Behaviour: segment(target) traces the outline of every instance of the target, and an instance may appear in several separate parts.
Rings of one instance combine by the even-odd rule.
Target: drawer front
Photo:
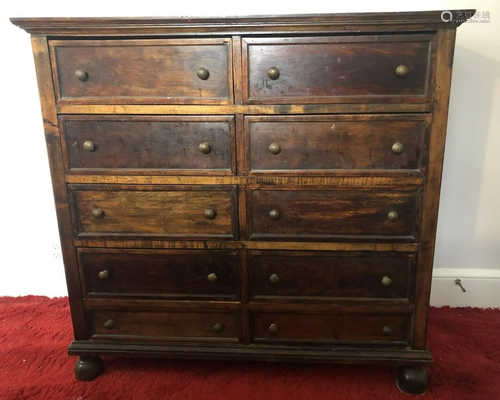
[[[420,191],[376,191],[358,190],[354,191],[336,190],[275,190],[264,188],[250,190],[250,202],[248,219],[251,239],[307,240],[335,240],[339,239],[356,240],[417,240],[418,224],[418,199]]]
[[[231,39],[196,39],[110,40],[52,41],[50,43],[58,103],[165,104],[228,104],[232,102]]]
[[[249,161],[248,170],[255,173],[264,172],[270,173],[309,174],[313,172],[323,173],[333,170],[399,170],[421,170],[425,134],[428,127],[427,116],[365,115],[367,116],[270,116],[246,117],[246,129],[249,136]]]
[[[244,82],[244,96],[248,103],[260,103],[275,104],[381,102],[426,102],[430,100],[429,85],[431,81],[433,60],[432,45],[433,35],[375,35],[371,36],[348,36],[296,38],[245,38],[243,44],[244,68],[247,78]]]
[[[250,251],[249,256],[249,267],[251,279],[250,285],[253,299],[268,301],[272,300],[291,301],[333,300],[341,298],[378,299],[413,299],[413,290],[415,282],[415,255],[406,253],[346,253],[342,252],[336,253],[294,251]]]
[[[98,310],[91,312],[94,336],[102,337],[111,336],[115,339],[135,337],[136,339],[151,338],[192,340],[201,339],[221,340],[222,339],[235,341],[239,340],[239,314],[232,312],[182,312],[178,311],[156,312]]]
[[[84,286],[85,297],[136,297],[182,299],[234,300],[240,297],[240,264],[238,252],[224,251],[139,250],[80,248],[78,254],[80,272]]]
[[[236,238],[237,221],[236,186],[131,186],[109,185],[70,185],[69,189],[74,217],[73,225],[77,236],[112,236],[181,237],[189,239],[208,238],[232,239]]]
[[[66,168],[70,173],[97,173],[112,174],[116,173],[129,174],[136,170],[140,173],[149,173],[164,174],[169,171],[176,174],[195,174],[199,172],[225,175],[234,173],[234,157],[233,152],[234,144],[234,116],[185,117],[117,116],[75,116],[61,116],[60,121],[65,142]]]
[[[300,345],[306,342],[338,342],[361,341],[399,342],[407,342],[408,336],[409,318],[400,316],[360,315],[356,316],[323,314],[296,314],[256,312],[253,316],[253,337],[255,342],[288,342]]]

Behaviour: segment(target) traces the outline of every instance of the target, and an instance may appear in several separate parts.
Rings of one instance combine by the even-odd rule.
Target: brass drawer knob
[[[221,333],[223,328],[222,325],[223,324],[217,323],[213,326],[213,331],[216,333]]]
[[[278,326],[275,324],[271,324],[268,329],[269,332],[272,333],[277,333],[278,331]]]
[[[275,220],[279,219],[280,215],[279,211],[275,209],[269,212],[269,217],[270,219]]]
[[[92,211],[92,216],[96,219],[100,219],[102,218],[104,214],[102,210],[99,208],[94,208]]]
[[[215,273],[211,273],[207,276],[207,280],[211,283],[213,283],[217,282],[218,278],[216,274]]]
[[[206,209],[204,212],[205,219],[206,218],[210,220],[214,219],[216,215],[215,211],[212,209]]]
[[[211,150],[209,143],[205,142],[204,142],[199,145],[199,151],[204,154],[209,154]]]
[[[408,71],[408,67],[404,65],[400,65],[396,68],[395,72],[397,76],[401,78],[407,75]]]
[[[392,334],[392,330],[390,326],[384,326],[382,332],[384,335],[388,335]]]
[[[110,330],[112,330],[115,325],[114,321],[110,319],[111,320],[107,320],[104,324],[105,329]]]
[[[399,215],[397,211],[390,211],[387,216],[388,219],[392,222],[394,222],[398,220],[399,219]]]
[[[209,77],[209,71],[205,68],[199,68],[197,71],[197,76],[202,80],[207,80]]]
[[[104,280],[108,279],[109,275],[109,272],[106,270],[104,270],[99,272],[98,276],[100,280]]]
[[[268,69],[268,77],[273,80],[279,79],[278,78],[280,74],[278,69],[274,67],[272,67]]]
[[[281,149],[279,144],[277,143],[271,143],[268,148],[270,153],[274,155],[276,155],[280,153]]]
[[[397,142],[393,144],[391,149],[394,154],[401,154],[403,152],[404,148],[402,143],[398,142]]]
[[[389,287],[391,286],[393,282],[391,278],[387,276],[384,276],[382,279],[381,284],[385,287]]]
[[[88,152],[90,152],[94,151],[95,147],[95,145],[93,141],[88,140],[83,143],[83,149]]]
[[[88,73],[86,71],[78,69],[78,70],[75,71],[75,75],[77,79],[83,82],[87,81],[89,77]]]
[[[280,280],[278,275],[276,274],[272,274],[269,278],[269,282],[273,284],[280,282],[278,281]]]

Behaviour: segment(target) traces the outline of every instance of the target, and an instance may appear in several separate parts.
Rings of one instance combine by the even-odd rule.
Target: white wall
[[[491,13],[490,24],[464,24],[458,29],[440,217],[438,231],[433,298],[433,304],[500,306],[500,136],[497,131],[500,124],[500,4],[497,0],[464,0],[374,1],[370,0],[342,2],[326,1],[287,2],[251,1],[167,1],[111,2],[86,0],[83,13],[79,2],[46,0],[42,1],[3,1],[0,10],[0,33],[3,40],[0,66],[2,117],[0,148],[0,235],[0,295],[40,294],[54,296],[66,294],[52,194],[29,38],[28,34],[10,24],[7,17],[20,16],[171,16],[194,15],[238,15],[381,11],[406,11],[474,8]],[[452,283],[456,277],[461,277],[468,291],[465,295]]]

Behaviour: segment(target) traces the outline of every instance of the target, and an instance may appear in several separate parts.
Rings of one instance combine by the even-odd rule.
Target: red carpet
[[[136,359],[105,359],[105,371],[97,380],[87,383],[74,381],[73,366],[76,358],[67,356],[66,349],[72,339],[67,298],[52,299],[29,296],[18,298],[0,298],[0,400],[20,399],[127,400],[155,399],[184,400],[222,399],[239,400],[306,400],[355,399],[383,400],[412,398],[399,392],[394,383],[396,372],[393,367],[255,363],[202,361],[183,361]],[[486,310],[466,308],[431,309],[430,319],[429,345],[436,362],[430,369],[430,384],[424,399],[465,400],[500,400],[500,310]]]

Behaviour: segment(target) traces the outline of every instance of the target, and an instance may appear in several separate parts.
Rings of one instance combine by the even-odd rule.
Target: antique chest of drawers
[[[424,393],[428,381],[424,366],[433,362],[425,340],[455,34],[457,28],[473,11],[452,12],[452,21],[444,21],[438,12],[318,15],[273,17],[193,18],[12,19],[13,23],[31,32],[75,337],[68,354],[80,356],[75,368],[76,379],[93,380],[103,371],[100,356],[148,356],[214,359],[398,364],[398,387],[409,393]]]

